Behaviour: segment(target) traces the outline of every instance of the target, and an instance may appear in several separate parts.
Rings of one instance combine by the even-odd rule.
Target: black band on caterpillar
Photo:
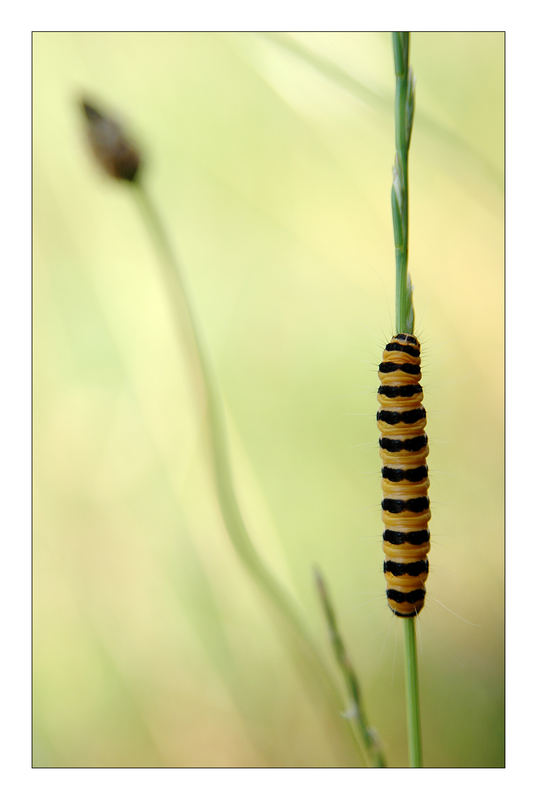
[[[425,589],[420,588],[407,592],[403,592],[392,589],[387,589],[387,597],[397,603],[413,603],[420,600],[423,600],[425,596]]]
[[[426,465],[411,469],[396,469],[389,467],[382,467],[382,477],[392,482],[397,483],[403,480],[414,482],[418,482],[427,478],[428,474],[428,469]]]
[[[387,345],[385,349],[390,352],[397,351],[406,353],[411,356],[418,358],[420,357],[420,349],[406,345],[403,345],[398,343],[392,342]]]
[[[413,384],[399,386],[389,385],[381,385],[378,390],[378,394],[390,398],[399,398],[397,397],[408,398],[417,394],[421,394],[423,390],[420,384]]]
[[[407,543],[413,545],[421,545],[430,541],[430,534],[428,530],[411,531],[406,533],[389,529],[386,529],[383,534],[383,539],[384,541],[394,545],[401,545]]]
[[[379,373],[389,373],[399,371],[412,375],[420,375],[420,364],[390,362],[386,361],[381,363],[379,366]]]
[[[400,412],[388,410],[382,410],[377,412],[377,421],[382,421],[391,425],[395,425],[400,423],[411,424],[426,417],[426,413],[425,408],[421,407],[416,409]]]
[[[426,447],[428,439],[426,435],[423,435],[404,440],[384,437],[379,439],[379,446],[383,449],[391,453],[398,452],[405,450],[413,452],[421,450]]]
[[[415,336],[401,333],[393,337],[384,350],[382,362],[379,367],[380,386],[378,392],[380,409],[377,413],[377,422],[381,435],[379,439],[382,467],[383,488],[382,515],[385,527],[383,535],[383,547],[385,555],[384,570],[387,586],[388,605],[395,615],[402,617],[416,616],[423,607],[425,598],[425,584],[429,568],[428,555],[430,534],[427,526],[431,515],[427,493],[429,483],[426,459],[428,452],[428,439],[425,433],[426,413],[421,403],[424,394],[421,386],[420,345]]]
[[[428,573],[429,566],[427,559],[418,561],[404,563],[385,560],[383,569],[384,573],[390,573],[395,576],[407,575],[416,577]]]
[[[429,500],[426,496],[424,497],[410,498],[406,500],[387,498],[383,499],[381,506],[383,510],[396,514],[401,513],[405,510],[418,513],[429,509]]]
[[[400,333],[392,338],[392,342],[395,340],[405,341],[411,344],[416,345],[419,350],[420,346],[419,342],[414,336],[404,333]]]

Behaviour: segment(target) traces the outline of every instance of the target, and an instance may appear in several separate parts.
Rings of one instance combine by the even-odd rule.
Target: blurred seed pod
[[[103,114],[83,99],[82,108],[86,118],[88,135],[91,148],[97,160],[101,166],[111,177],[121,180],[134,181],[138,173],[140,162],[140,156],[136,147],[127,137],[118,123],[110,117]]]

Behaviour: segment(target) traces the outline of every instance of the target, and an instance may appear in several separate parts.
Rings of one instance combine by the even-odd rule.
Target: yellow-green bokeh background
[[[234,470],[242,504],[258,549],[294,596],[332,669],[332,656],[312,580],[312,564],[320,564],[329,582],[348,648],[359,674],[368,716],[380,734],[391,766],[406,765],[401,624],[386,609],[382,568],[379,469],[376,423],[376,364],[394,323],[394,259],[389,196],[393,158],[393,63],[389,33],[306,33],[289,37],[355,79],[357,93],[262,34],[43,33],[34,35],[34,764],[40,766],[352,766],[358,763],[338,707],[327,708],[314,676],[306,677],[276,618],[237,558],[221,523],[183,354],[178,349],[154,251],[129,190],[98,173],[86,150],[77,102],[82,92],[125,119],[146,152],[145,178],[179,252],[228,413]],[[503,33],[422,33],[411,35],[411,61],[418,81],[410,164],[410,268],[415,288],[416,332],[421,337],[431,453],[432,549],[427,604],[418,621],[424,755],[427,766],[502,766],[503,754]]]

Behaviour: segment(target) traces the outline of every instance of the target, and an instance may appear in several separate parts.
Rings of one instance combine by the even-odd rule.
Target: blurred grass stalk
[[[359,745],[365,752],[365,758],[373,767],[386,767],[386,762],[378,736],[374,730],[369,727],[362,701],[358,680],[353,666],[348,655],[338,627],[335,611],[325,582],[319,570],[315,569],[314,573],[318,591],[326,619],[335,656],[343,676],[350,701],[350,707],[343,713],[346,718],[355,722],[359,737],[357,741]]]
[[[396,333],[414,333],[414,314],[411,282],[408,273],[408,153],[410,144],[414,112],[415,84],[414,76],[409,65],[409,54],[410,36],[409,32],[393,32],[392,36],[396,81],[395,106],[395,132],[396,150],[391,197],[396,259]],[[414,616],[402,620],[404,627],[405,655],[405,678],[409,756],[410,767],[422,767],[421,733],[419,705],[417,660]]]
[[[220,508],[226,528],[237,553],[256,581],[265,591],[302,637],[313,648],[312,644],[302,622],[285,591],[260,558],[252,542],[242,515],[234,488],[223,412],[215,378],[209,364],[191,303],[188,297],[179,262],[172,248],[155,206],[142,183],[137,181],[135,187],[141,213],[161,256],[162,273],[172,307],[174,320],[183,339],[190,362],[201,413],[207,413],[207,431],[209,438],[209,447]]]
[[[191,304],[188,299],[179,264],[154,205],[142,183],[135,184],[142,215],[161,254],[165,281],[176,321],[188,344],[187,348],[201,402],[201,407],[207,410],[207,432],[209,436],[209,447],[221,513],[232,544],[244,565],[257,583],[281,613],[287,625],[297,634],[305,647],[307,659],[319,671],[324,684],[328,681],[332,704],[339,699],[339,693],[333,684],[325,664],[290,597],[259,556],[252,542],[240,509],[234,488],[224,419],[216,382],[209,365]],[[357,712],[345,716],[362,759],[377,766],[384,766],[383,759],[367,726],[356,702]],[[353,687],[358,702],[357,682],[354,678]]]
[[[179,260],[167,234],[157,208],[140,178],[140,157],[137,150],[113,119],[101,113],[87,102],[83,102],[83,109],[86,116],[91,147],[100,165],[111,177],[128,182],[136,197],[141,215],[160,257],[161,272],[181,348],[185,350],[190,366],[200,414],[208,423],[203,427],[208,437],[208,446],[222,518],[236,553],[257,584],[278,610],[294,636],[293,642],[300,645],[301,656],[313,667],[320,679],[321,686],[329,696],[331,709],[339,699],[339,692],[327,667],[290,596],[265,564],[254,547],[240,509],[233,481],[223,407],[219,396],[216,378],[213,374],[192,305],[186,287]],[[355,744],[363,758],[359,737],[362,731],[356,715],[347,718]],[[302,671],[306,684],[312,677]],[[319,683],[315,689],[316,701],[319,697]]]

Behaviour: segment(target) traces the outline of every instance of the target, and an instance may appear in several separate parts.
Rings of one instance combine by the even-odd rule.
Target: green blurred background
[[[359,675],[370,723],[379,731],[391,767],[407,764],[401,626],[386,607],[382,569],[376,366],[394,324],[394,262],[390,194],[393,157],[393,60],[389,33],[222,34],[206,33],[42,33],[34,35],[34,542],[33,757],[35,766],[353,766],[359,764],[339,706],[329,704],[319,682],[234,553],[219,514],[184,355],[178,348],[156,256],[128,186],[114,183],[96,169],[87,148],[77,102],[83,93],[124,120],[146,154],[144,178],[177,247],[227,410],[236,483],[256,547],[297,601],[335,680],[339,681],[311,573],[317,563],[328,580],[350,654]],[[410,164],[410,269],[415,288],[416,332],[421,337],[430,447],[432,551],[427,604],[418,621],[424,755],[426,766],[503,766],[504,676],[503,559],[503,33],[420,33],[411,35],[411,60],[418,82]]]

